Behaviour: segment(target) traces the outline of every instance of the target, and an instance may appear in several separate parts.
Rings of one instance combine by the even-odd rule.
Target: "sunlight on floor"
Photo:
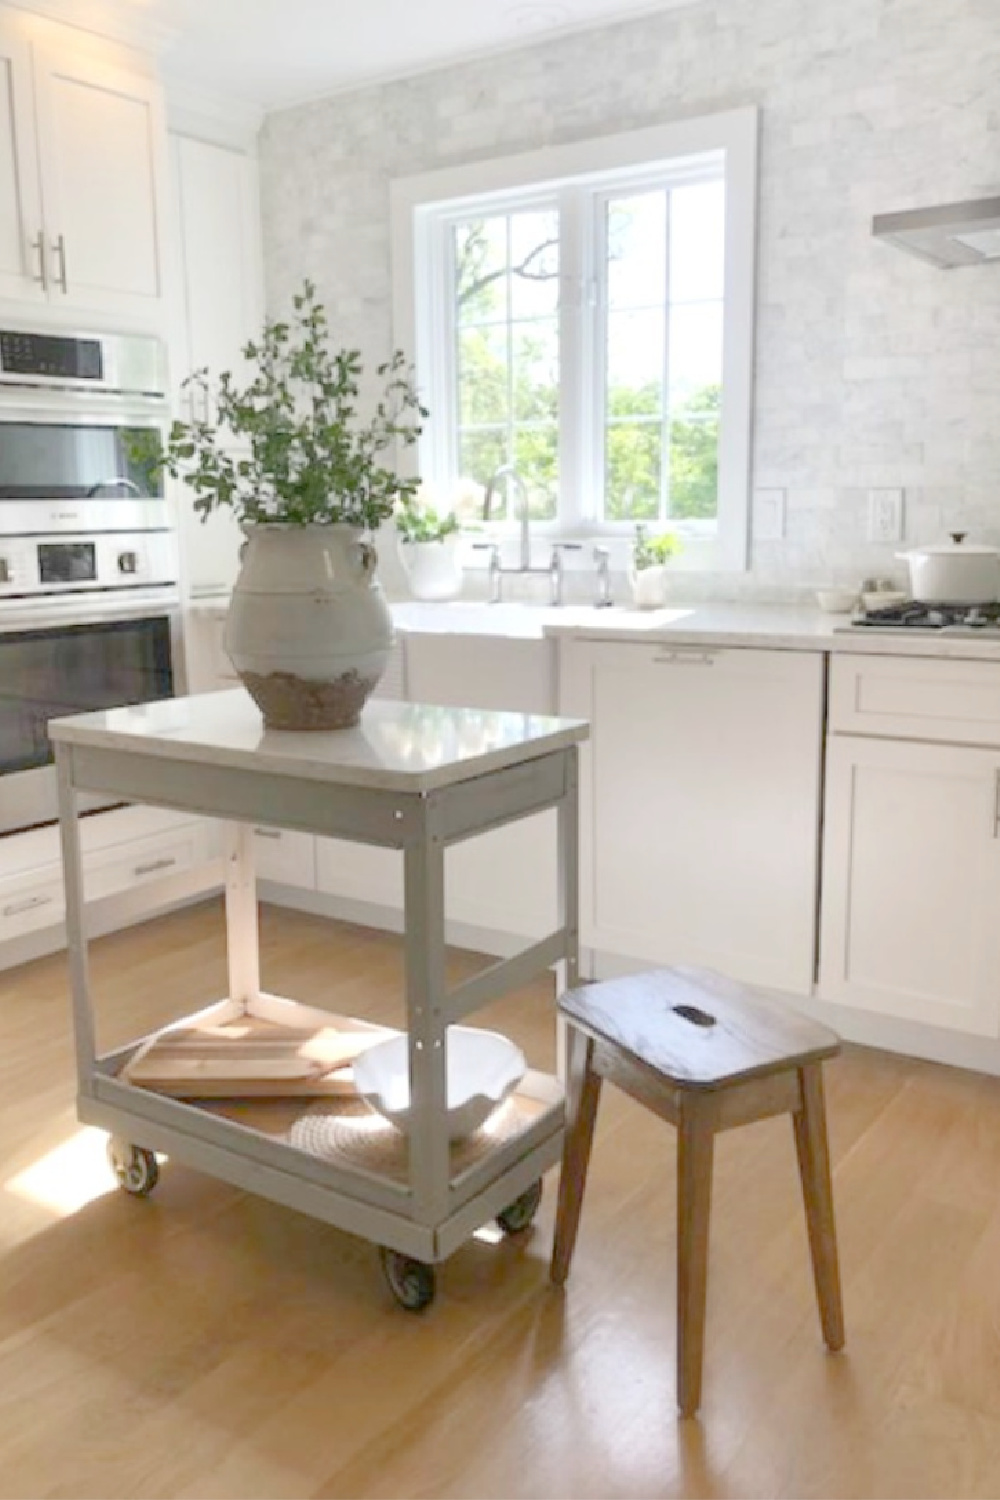
[[[106,1156],[107,1133],[92,1127],[85,1127],[2,1185],[5,1190],[46,1209],[59,1218],[68,1216],[116,1188],[116,1180]]]

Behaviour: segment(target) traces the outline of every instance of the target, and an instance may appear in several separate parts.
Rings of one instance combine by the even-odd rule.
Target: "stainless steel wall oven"
[[[58,715],[168,697],[180,686],[180,607],[176,533],[155,460],[160,454],[169,417],[164,347],[159,339],[141,336],[69,335],[0,328],[0,834],[50,821],[56,817],[55,779],[46,723]]]

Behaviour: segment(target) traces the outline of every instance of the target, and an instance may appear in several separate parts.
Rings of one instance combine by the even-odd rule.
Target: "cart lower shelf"
[[[123,1189],[142,1197],[153,1189],[157,1174],[155,1153],[164,1154],[246,1189],[311,1214],[379,1245],[387,1281],[403,1307],[425,1307],[433,1294],[433,1278],[424,1274],[490,1220],[497,1219],[509,1234],[527,1226],[537,1208],[542,1175],[560,1156],[564,1115],[563,1090],[554,1076],[529,1070],[514,1093],[471,1135],[448,1146],[448,1200],[436,1215],[420,1214],[410,1183],[409,1138],[352,1092],[314,1098],[180,1099],[126,1081],[129,1060],[151,1044],[148,1036],[116,1056],[102,1059],[91,1091],[79,1097],[80,1118],[112,1134],[111,1157]],[[276,1009],[290,1025],[313,1025],[320,1014],[326,1027],[356,1029],[358,1022],[273,997],[261,996],[263,1009]],[[175,1025],[193,1024],[207,1014],[203,1012]]]

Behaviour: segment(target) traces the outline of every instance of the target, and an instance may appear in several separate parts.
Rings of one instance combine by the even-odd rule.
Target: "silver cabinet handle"
[[[652,659],[655,664],[691,666],[714,666],[716,657],[710,652],[698,651],[671,650]]]
[[[280,840],[282,836],[281,831],[263,828],[259,827],[255,827],[254,832],[257,837],[276,841]]]
[[[51,895],[35,895],[20,901],[11,902],[2,908],[2,915],[6,917],[21,914],[52,903],[56,898]]]
[[[31,243],[32,250],[38,253],[38,274],[33,276],[32,280],[39,284],[44,291],[48,291],[48,272],[46,258],[45,235],[44,230],[40,229],[38,235]]]
[[[177,863],[177,857],[173,856],[158,859],[133,867],[133,875],[137,877],[153,873],[170,868]]]
[[[68,293],[66,248],[64,235],[60,234],[57,238],[55,246],[55,252],[59,266],[59,273],[57,277],[57,283],[61,288],[64,294]]]
[[[1000,838],[1000,768],[997,768],[994,773],[993,830],[993,839]]]

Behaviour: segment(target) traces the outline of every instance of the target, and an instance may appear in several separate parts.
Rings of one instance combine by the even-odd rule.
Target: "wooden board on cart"
[[[182,1099],[320,1097],[355,1094],[351,1064],[362,1051],[396,1033],[384,1028],[349,1022],[343,1029],[333,1026],[293,1028],[247,1015],[229,1023],[172,1028],[157,1035],[137,1050],[120,1075],[131,1084]]]

